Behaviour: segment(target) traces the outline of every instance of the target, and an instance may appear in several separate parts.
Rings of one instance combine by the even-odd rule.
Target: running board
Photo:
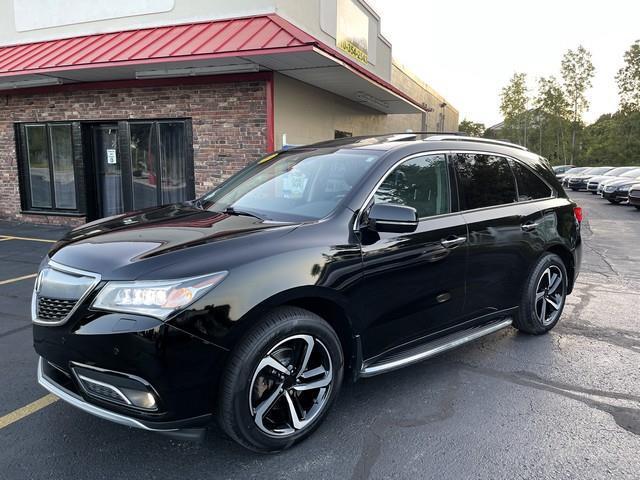
[[[510,317],[499,321],[494,322],[478,327],[462,330],[394,355],[390,357],[371,364],[364,364],[360,372],[360,377],[365,378],[388,372],[432,357],[484,336],[495,332],[511,325],[513,320]]]

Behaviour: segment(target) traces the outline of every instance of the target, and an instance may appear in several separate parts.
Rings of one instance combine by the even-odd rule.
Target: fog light
[[[133,405],[137,407],[151,410],[155,410],[157,407],[157,403],[155,398],[153,394],[149,392],[143,391],[134,390],[125,388],[121,388],[121,390],[131,403]]]

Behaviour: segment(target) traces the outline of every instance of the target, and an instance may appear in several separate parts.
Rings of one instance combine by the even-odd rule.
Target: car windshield
[[[576,167],[578,168],[573,168],[569,169],[566,173],[567,175],[571,174],[575,174],[584,172],[588,170],[588,168],[586,167]]]
[[[236,174],[214,190],[202,197],[200,201],[203,208],[214,211],[253,215],[268,220],[287,222],[318,220],[328,215],[362,178],[384,151],[346,149],[338,149],[334,147],[300,151],[282,152],[267,156]]]
[[[635,168],[619,176],[629,178],[635,178],[639,176],[640,176],[640,168]]]
[[[583,172],[592,175],[597,175],[605,173],[612,169],[612,167],[596,167],[588,170],[588,172]]]
[[[618,167],[611,170],[604,174],[604,176],[613,176],[611,177],[619,176],[626,172],[627,172],[633,169],[635,167]]]

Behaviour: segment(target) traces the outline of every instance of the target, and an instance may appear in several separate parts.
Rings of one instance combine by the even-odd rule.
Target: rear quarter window
[[[512,161],[511,164],[516,180],[518,191],[518,201],[527,201],[547,198],[553,195],[553,190],[539,177],[535,173],[525,166],[516,161]]]

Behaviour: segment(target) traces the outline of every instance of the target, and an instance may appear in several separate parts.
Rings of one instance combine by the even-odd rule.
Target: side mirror
[[[407,233],[415,231],[418,225],[418,218],[416,210],[412,207],[408,206],[392,204],[373,204],[369,212],[367,227],[371,230],[378,232]]]

